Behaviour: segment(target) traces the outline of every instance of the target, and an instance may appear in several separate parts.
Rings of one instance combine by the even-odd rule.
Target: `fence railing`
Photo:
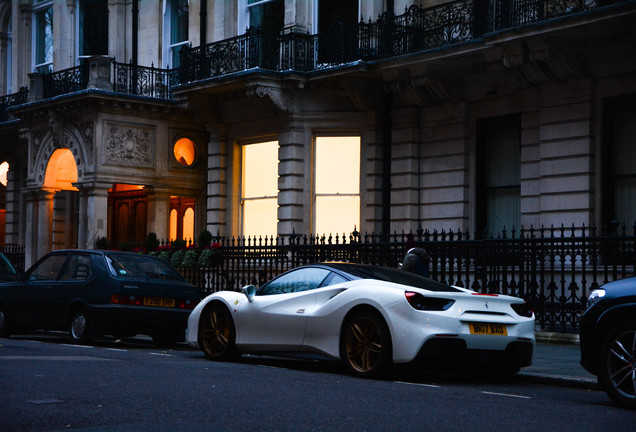
[[[586,305],[588,295],[594,289],[608,282],[634,275],[636,263],[636,235],[627,233],[626,226],[611,235],[598,235],[594,227],[546,228],[515,231],[492,238],[474,239],[466,232],[423,232],[414,234],[372,235],[354,235],[347,237],[324,237],[300,236],[257,239],[251,238],[218,238],[223,256],[222,266],[206,268],[200,267],[181,268],[182,272],[206,294],[220,290],[238,290],[246,284],[259,285],[288,269],[314,262],[341,261],[398,267],[408,249],[416,245],[425,248],[431,257],[430,277],[445,283],[469,288],[480,292],[505,294],[522,297],[533,304],[538,326],[549,331],[578,332],[579,317]]]
[[[155,68],[154,65],[150,67],[135,65],[131,62],[127,64],[125,63],[119,63],[115,61],[113,64],[113,91],[120,93],[131,94],[155,98],[170,99],[172,96],[171,89],[176,84],[177,76],[177,69],[167,69]]]
[[[23,104],[27,102],[28,95],[29,91],[26,87],[22,87],[18,92],[12,94],[6,95],[0,97],[0,122],[3,122],[11,120],[16,120],[14,116],[7,112],[7,108],[14,106]]]
[[[0,251],[4,254],[12,264],[16,270],[21,271],[25,270],[24,266],[25,262],[25,247],[21,245],[6,244],[0,247]]]
[[[49,98],[79,91],[87,88],[89,80],[89,63],[84,63],[78,66],[46,74],[43,75],[43,98]]]

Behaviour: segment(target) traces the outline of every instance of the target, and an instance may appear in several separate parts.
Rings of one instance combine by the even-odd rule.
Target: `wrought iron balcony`
[[[633,3],[635,0],[511,0],[458,0],[431,7],[410,6],[403,15],[382,14],[376,22],[337,27],[316,35],[294,33],[281,35],[268,34],[253,27],[241,36],[197,47],[183,47],[181,53],[181,67],[179,73],[179,83],[183,84],[257,68],[275,71],[293,71],[309,72],[359,61],[374,61],[433,49],[437,49],[477,39],[487,34],[590,11],[618,3]]]
[[[4,122],[17,119],[6,111],[8,107],[19,105],[26,103],[29,91],[26,87],[22,87],[18,92],[12,94],[6,95],[0,97],[0,122]]]
[[[165,69],[155,68],[154,65],[150,67],[135,65],[131,62],[129,64],[123,63],[113,62],[113,91],[123,93],[155,98],[171,99],[171,89],[176,83],[178,69]]]
[[[76,92],[87,88],[89,77],[89,63],[83,63],[81,65],[59,71],[46,74],[43,75],[43,98],[50,98],[61,95]]]

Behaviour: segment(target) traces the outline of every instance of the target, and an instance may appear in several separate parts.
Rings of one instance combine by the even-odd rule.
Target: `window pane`
[[[316,194],[332,194],[336,193],[347,194],[359,194],[360,166],[360,137],[316,137],[316,158],[315,167],[316,177],[315,182]]]
[[[316,218],[316,234],[327,234],[340,235],[344,234],[349,235],[355,228],[360,226],[360,200],[359,196],[316,196],[316,206],[315,210]]]
[[[512,227],[519,229],[520,225],[520,187],[512,187],[510,188],[489,189],[487,197],[488,231],[489,235],[497,236],[505,228],[508,236],[510,236]]]
[[[243,202],[243,236],[275,236],[277,233],[277,207],[277,198],[269,198],[267,199],[248,200]]]
[[[261,2],[249,1],[249,5],[256,3],[254,6],[248,6],[249,16],[249,26],[259,28],[267,33],[274,34],[278,34],[282,29],[284,25],[284,0],[270,0],[272,1]]]
[[[29,276],[29,280],[54,280],[57,278],[58,274],[61,269],[63,264],[67,257],[67,255],[52,255],[48,257],[34,268]]]
[[[53,59],[53,8],[50,7],[36,13],[36,64],[39,65],[52,63]]]
[[[243,198],[266,197],[275,197],[278,193],[278,141],[273,141],[256,144],[252,144],[243,146],[243,155],[244,159],[243,168]]]
[[[108,55],[108,5],[107,0],[82,0],[80,11],[80,54],[85,56],[92,55]]]
[[[189,19],[188,0],[171,0],[171,29],[170,40],[171,44],[174,44],[188,40],[188,21]]]

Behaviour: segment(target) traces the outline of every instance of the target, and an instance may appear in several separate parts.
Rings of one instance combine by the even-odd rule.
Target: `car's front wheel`
[[[0,337],[5,338],[9,337],[11,332],[10,331],[10,324],[4,306],[0,304]]]
[[[235,329],[233,321],[229,311],[224,305],[217,303],[213,303],[201,312],[199,328],[199,340],[206,357],[213,360],[231,360],[237,356],[237,351],[235,345]]]
[[[627,408],[636,409],[636,322],[616,329],[608,334],[604,341],[600,355],[599,374],[599,381],[613,401],[622,406]]]
[[[341,357],[347,369],[356,376],[365,377],[376,376],[386,370],[391,361],[391,343],[389,330],[383,318],[376,312],[363,310],[355,313],[347,319],[344,325],[340,345]]]
[[[92,340],[92,332],[93,324],[89,314],[85,310],[81,309],[82,310],[77,310],[72,313],[69,328],[69,332],[73,343],[78,344],[89,344]]]

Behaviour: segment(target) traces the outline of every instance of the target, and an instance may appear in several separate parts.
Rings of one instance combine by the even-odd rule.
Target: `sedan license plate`
[[[486,335],[498,335],[507,336],[507,329],[505,325],[492,323],[469,323],[470,330],[471,334]]]
[[[149,306],[172,307],[174,307],[175,303],[175,299],[170,298],[150,297],[145,297],[144,300],[144,305]]]

